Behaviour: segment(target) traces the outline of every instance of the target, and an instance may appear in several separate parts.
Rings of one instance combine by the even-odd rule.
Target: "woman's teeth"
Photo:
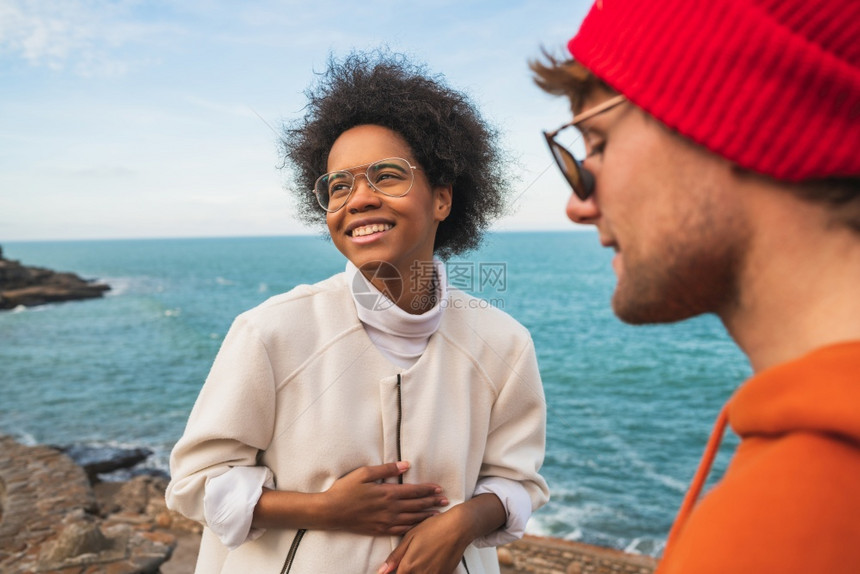
[[[391,224],[373,224],[355,228],[352,232],[352,237],[358,237],[389,230],[393,227]]]

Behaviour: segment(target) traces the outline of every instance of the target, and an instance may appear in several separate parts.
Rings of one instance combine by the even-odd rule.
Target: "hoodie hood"
[[[860,357],[860,340],[832,345],[815,350],[795,360],[772,367],[752,377],[735,393],[728,406],[728,418],[733,429],[742,439],[757,435],[776,435],[801,431],[824,433],[835,435],[860,443]]]

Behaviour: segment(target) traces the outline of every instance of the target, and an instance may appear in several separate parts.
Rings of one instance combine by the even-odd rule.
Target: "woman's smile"
[[[363,225],[355,228],[347,232],[347,234],[354,238],[366,237],[383,233],[393,228],[393,225],[388,223],[381,223],[377,224],[373,224]]]

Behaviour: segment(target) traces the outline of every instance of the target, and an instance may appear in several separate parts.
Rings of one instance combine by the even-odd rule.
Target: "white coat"
[[[503,312],[456,289],[449,289],[441,324],[416,364],[405,370],[390,363],[377,351],[358,318],[344,273],[313,285],[304,285],[269,300],[238,317],[226,337],[191,414],[187,427],[171,456],[172,479],[166,494],[168,506],[204,524],[203,499],[206,480],[239,465],[264,465],[273,472],[276,489],[307,492],[324,492],[340,477],[361,466],[408,460],[412,465],[403,482],[440,484],[452,506],[470,498],[479,478],[495,476],[520,482],[531,497],[533,510],[547,502],[549,489],[538,472],[544,456],[546,407],[532,341],[526,329]],[[230,552],[205,528],[197,568],[200,573],[267,572],[363,574],[376,571],[399,542],[399,537],[374,537],[340,532],[269,529],[260,537]],[[468,547],[465,556],[469,574],[498,573],[495,549]]]

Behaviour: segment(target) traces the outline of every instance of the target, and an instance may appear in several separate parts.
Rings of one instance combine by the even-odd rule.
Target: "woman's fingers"
[[[440,485],[429,483],[421,484],[384,484],[385,488],[394,494],[395,498],[402,500],[412,500],[416,501],[411,507],[416,509],[433,506],[444,506],[448,504],[447,499],[441,495],[442,490]],[[405,461],[400,461],[395,463],[361,467],[349,474],[362,483],[374,483],[387,478],[392,478],[404,473],[409,469],[409,463]]]
[[[378,465],[361,467],[352,472],[362,482],[374,482],[388,478],[392,478],[400,475],[407,471],[410,467],[409,461],[397,461],[399,462],[389,463]]]
[[[435,508],[447,506],[450,502],[445,496],[438,495],[415,498],[404,498],[399,501],[398,506],[398,510],[402,512],[409,513],[422,512],[430,508]]]
[[[377,574],[390,574],[395,572],[406,552],[409,542],[408,540],[404,540],[392,551],[382,566],[378,569]]]

